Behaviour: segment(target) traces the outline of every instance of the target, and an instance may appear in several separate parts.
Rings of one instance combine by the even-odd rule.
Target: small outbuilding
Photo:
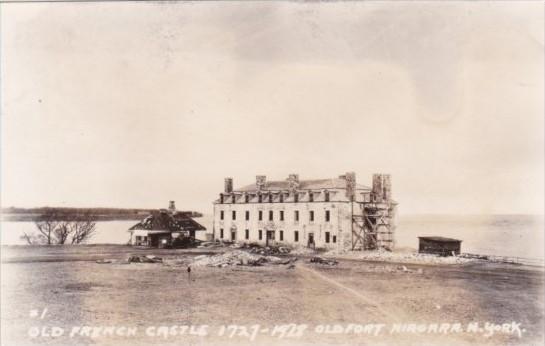
[[[462,240],[455,239],[436,236],[428,236],[424,237],[419,237],[419,253],[436,254],[442,256],[450,256],[459,255],[461,250],[461,244]]]
[[[183,212],[175,210],[174,202],[171,202],[169,210],[161,209],[162,210],[152,212],[149,216],[129,229],[131,236],[131,245],[163,248],[172,247],[181,247],[186,246],[193,242],[197,231],[203,231],[207,229],[191,218],[191,212]]]

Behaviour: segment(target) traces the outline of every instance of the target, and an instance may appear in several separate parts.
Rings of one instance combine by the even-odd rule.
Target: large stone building
[[[393,213],[396,204],[391,199],[390,176],[375,174],[373,178],[373,188],[357,184],[354,173],[348,173],[334,179],[300,180],[297,174],[290,174],[286,180],[276,181],[267,181],[265,176],[258,175],[254,184],[235,189],[232,178],[226,178],[224,191],[214,203],[214,217],[213,230],[215,239],[266,245],[284,245],[350,249],[370,249],[380,247],[393,248]]]

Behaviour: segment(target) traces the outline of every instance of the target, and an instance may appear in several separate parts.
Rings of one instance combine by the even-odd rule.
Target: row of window
[[[274,221],[274,211],[269,209],[268,214],[268,221]],[[330,211],[326,209],[325,213],[324,218],[326,222],[330,222]],[[314,211],[309,211],[309,221],[313,222],[315,218]],[[259,209],[258,214],[258,220],[263,222],[263,211]],[[284,211],[280,209],[279,214],[279,220],[284,222]],[[299,221],[299,211],[295,209],[294,214],[294,221]],[[232,210],[231,215],[232,220],[237,220],[237,212]],[[250,220],[250,211],[245,211],[245,220],[248,221]],[[220,213],[220,220],[224,220],[225,215],[223,209]]]
[[[325,232],[325,242],[328,243],[333,242],[331,243],[336,243],[336,235],[331,236],[330,232]],[[299,231],[294,231],[294,241],[299,243]],[[279,234],[279,241],[284,241],[284,231],[280,229]],[[263,240],[263,230],[258,230],[258,240]],[[249,241],[249,229],[245,229],[245,235],[244,239]],[[236,232],[232,231],[230,240],[235,241],[236,239]],[[220,231],[220,239],[225,239],[224,229],[222,228]],[[309,239],[313,239],[313,233],[309,233]],[[269,231],[273,233],[273,238],[269,237],[270,240],[274,240],[274,231]]]
[[[270,203],[273,203],[274,199],[274,194],[272,193],[265,194],[257,193],[258,203],[263,203],[264,199]],[[327,190],[324,193],[324,201],[329,203],[330,199],[330,194]],[[308,202],[314,202],[314,193],[310,192],[308,194]],[[279,197],[279,202],[283,204],[285,194],[280,192]],[[236,195],[232,194],[230,197],[230,203],[236,203]],[[244,196],[244,202],[249,204],[250,200],[250,195],[246,194]],[[220,203],[225,203],[226,199],[223,193],[220,196]],[[295,193],[293,196],[295,202],[299,202],[299,194]]]

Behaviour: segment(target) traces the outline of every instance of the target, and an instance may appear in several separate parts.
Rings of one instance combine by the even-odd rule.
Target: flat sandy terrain
[[[291,269],[286,265],[268,265],[260,267],[232,266],[223,268],[193,267],[189,280],[186,267],[196,255],[206,252],[201,250],[138,250],[124,246],[81,246],[77,247],[2,247],[2,345],[44,344],[49,345],[97,345],[262,344],[425,345],[503,344],[524,345],[542,345],[544,335],[543,268],[485,263],[458,265],[417,265],[343,260],[336,266],[310,264],[308,258],[300,257]],[[94,260],[107,258],[126,259],[130,253],[158,255],[168,259],[167,263],[98,264]],[[95,338],[84,327],[129,327],[137,336],[127,335],[127,329],[117,328],[120,337],[110,330],[96,330]],[[486,322],[509,325],[490,336],[485,326]],[[194,334],[200,331],[203,335],[189,335],[181,326],[194,325]],[[416,324],[430,329],[425,331],[410,326],[405,330],[407,324]],[[441,323],[449,323],[448,330],[438,331]],[[51,336],[55,326],[57,331],[61,336]],[[231,325],[239,327],[221,329]]]

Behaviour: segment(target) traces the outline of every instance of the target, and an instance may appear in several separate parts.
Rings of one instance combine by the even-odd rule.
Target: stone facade
[[[214,203],[214,222],[213,227],[214,239],[244,243],[257,243],[263,245],[313,246],[317,248],[349,248],[351,244],[352,211],[351,198],[355,201],[363,201],[370,198],[371,188],[356,184],[354,173],[348,173],[337,178],[313,180],[299,180],[298,174],[292,174],[284,181],[267,181],[265,176],[256,176],[256,183],[237,189],[233,189],[232,178],[226,178],[225,190]]]

